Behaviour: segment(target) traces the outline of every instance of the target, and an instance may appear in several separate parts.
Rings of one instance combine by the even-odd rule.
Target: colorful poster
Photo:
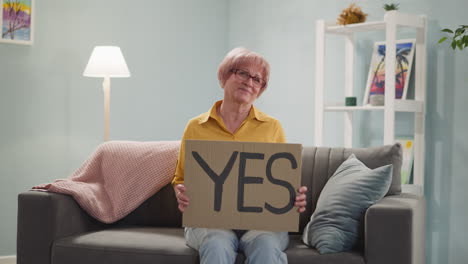
[[[0,0],[1,4],[1,36],[0,41],[21,44],[31,44],[33,36],[33,0]]]
[[[385,70],[386,48],[385,42],[379,42],[375,43],[369,72],[364,101],[364,105],[368,104],[379,105],[383,105],[383,97],[385,93]],[[399,40],[396,45],[395,80],[395,99],[405,99],[406,97],[414,53],[415,40]],[[376,96],[381,99],[373,101],[379,103],[373,103],[372,97]]]
[[[409,138],[396,138],[395,142],[399,143],[402,147],[402,155],[401,180],[401,184],[412,184],[411,177],[412,170],[413,166],[414,154],[414,140]]]

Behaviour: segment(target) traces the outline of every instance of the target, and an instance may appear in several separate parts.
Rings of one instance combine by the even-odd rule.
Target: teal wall
[[[468,208],[466,204],[468,180],[466,161],[468,157],[468,119],[465,115],[468,111],[468,50],[454,52],[445,45],[436,44],[442,36],[441,29],[467,23],[468,0],[437,1],[431,0],[377,1],[373,0],[361,1],[316,1],[298,0],[290,1],[272,0],[254,1],[229,1],[230,16],[228,45],[232,47],[243,45],[253,48],[267,57],[272,65],[272,81],[268,91],[263,95],[258,104],[264,111],[278,117],[282,122],[289,140],[307,145],[313,144],[314,98],[315,20],[320,19],[335,21],[340,11],[352,2],[357,2],[369,16],[367,20],[382,20],[384,13],[382,5],[387,2],[399,2],[401,12],[427,15],[428,19],[426,153],[425,193],[428,200],[426,244],[427,263],[468,263],[468,257]],[[344,54],[344,43],[341,37],[327,37],[326,93],[327,100],[342,102],[344,78],[343,70]],[[356,37],[355,85],[358,98],[363,98],[373,41],[386,39],[383,33],[359,33]],[[355,124],[358,128],[354,136],[356,147],[383,144],[383,113],[363,113],[356,116]],[[339,146],[343,144],[342,114],[325,113],[325,143],[330,146]],[[398,136],[406,136],[413,132],[412,116],[407,114],[397,114],[396,131]],[[403,30],[397,37],[402,38],[414,37],[414,31]]]
[[[111,140],[175,140],[180,138],[186,121],[195,114],[209,109],[212,102],[223,95],[218,85],[216,74],[217,67],[227,48],[227,2],[216,0],[199,0],[195,1],[175,0],[130,1],[90,0],[71,1],[55,0],[37,0],[35,42],[33,46],[16,45],[0,43],[0,210],[0,255],[15,255],[16,237],[17,194],[38,184],[69,176],[103,139],[103,105],[102,78],[83,78],[82,74],[94,46],[99,45],[115,45],[120,46],[132,75],[130,78],[111,78]]]
[[[313,145],[315,23],[317,19],[335,20],[340,11],[353,1],[267,0],[202,0],[116,1],[77,1],[37,0],[36,41],[32,47],[0,43],[0,205],[2,216],[0,227],[0,255],[15,255],[16,195],[36,184],[68,176],[102,140],[102,99],[101,78],[83,78],[82,73],[93,47],[97,45],[117,45],[121,47],[132,74],[132,78],[112,79],[111,138],[127,140],[178,140],[187,119],[208,109],[213,101],[223,96],[216,79],[216,68],[227,51],[235,46],[245,46],[265,55],[272,65],[271,85],[258,101],[257,106],[282,121],[289,141]],[[464,190],[468,183],[464,162],[468,155],[468,119],[464,116],[468,109],[465,101],[468,96],[468,50],[454,52],[445,45],[436,44],[441,35],[440,29],[466,23],[467,0],[405,0],[399,1],[401,12],[426,14],[428,18],[428,77],[425,193],[428,201],[427,224],[427,263],[465,263],[468,259],[468,242],[465,234],[468,221],[467,194]],[[330,52],[327,58],[327,99],[342,101],[343,76],[331,74],[341,71],[344,53],[342,39],[330,37],[327,41]],[[373,41],[384,39],[383,33],[361,33],[357,37],[355,85],[357,98],[362,98]],[[356,146],[364,146],[382,144],[382,113],[364,113],[356,117],[355,124],[360,128],[355,133]],[[326,114],[326,144],[332,146],[342,145],[342,116]],[[357,0],[358,4],[369,14],[368,20],[379,20],[383,18],[382,0]],[[397,135],[412,134],[412,115],[398,115]],[[410,31],[399,34],[402,39],[413,35]]]

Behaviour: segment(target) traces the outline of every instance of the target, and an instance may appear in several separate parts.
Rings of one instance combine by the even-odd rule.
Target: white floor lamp
[[[103,77],[104,79],[103,83],[104,99],[104,141],[109,141],[110,105],[110,77],[130,77],[130,73],[120,48],[113,46],[96,46],[93,50],[87,65],[84,71],[83,75],[87,77]]]

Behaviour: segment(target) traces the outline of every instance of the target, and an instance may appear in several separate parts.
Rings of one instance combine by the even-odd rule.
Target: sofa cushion
[[[114,224],[115,225],[123,227],[128,226],[142,226],[149,227],[147,226],[162,227],[182,227],[182,214],[178,209],[178,205],[171,182],[158,192],[141,204],[138,208],[122,219]],[[163,213],[157,213],[159,212],[165,212]]]
[[[131,227],[127,228],[109,229],[67,237],[55,241],[52,248],[52,263],[65,263],[69,264],[88,263],[111,263],[115,264],[134,263],[198,263],[198,252],[185,245],[185,241],[182,228],[177,228]]]
[[[190,263],[199,264],[199,259],[198,252],[186,246],[184,236],[184,228],[131,227],[125,228],[116,228],[81,234],[60,239],[54,242],[52,250],[52,263],[82,264],[83,263],[113,263],[111,264],[146,263],[150,264],[157,263]],[[236,264],[243,264],[245,260],[244,254],[238,254],[236,260]]]
[[[362,252],[354,251],[343,252],[332,254],[327,254],[321,255],[317,250],[307,247],[302,241],[301,235],[290,235],[290,240],[288,249],[285,251],[287,255],[288,260],[288,264],[320,264],[324,263],[331,264],[364,264],[365,262]]]
[[[389,188],[385,195],[393,195],[401,193],[401,176],[402,154],[402,148],[400,144],[396,143],[397,144],[374,147],[364,148],[345,148],[343,151],[346,160],[351,154],[355,154],[358,159],[371,169],[375,169],[384,165],[391,164],[393,165],[393,171],[391,175],[391,183]]]
[[[324,186],[337,169],[351,154],[355,154],[358,159],[371,169],[374,169],[389,164],[393,164],[393,174],[391,186],[386,195],[400,194],[401,190],[401,181],[400,172],[402,159],[401,148],[401,144],[396,144],[367,148],[341,148],[319,147],[304,147],[302,155],[302,178],[301,185],[307,186],[308,190],[306,211],[300,215],[300,235],[308,223],[312,214],[315,210],[316,204]]]
[[[83,263],[111,263],[115,264],[126,263],[199,263],[198,252],[185,245],[184,232],[182,228],[132,227],[134,228],[126,228],[110,229],[67,237],[58,240],[54,242],[52,250],[52,263],[82,264]],[[311,264],[329,263],[332,264],[336,263],[363,264],[365,263],[362,253],[353,251],[334,254],[320,255],[315,249],[309,249],[302,243],[300,235],[290,235],[290,241],[288,249],[285,251],[287,255],[289,264],[300,264],[304,263]],[[236,264],[243,264],[245,260],[244,254],[238,254]]]
[[[307,245],[315,247],[322,254],[333,253],[351,250],[358,240],[360,222],[367,208],[384,197],[390,186],[392,178],[392,165],[386,165],[372,170],[366,166],[352,154],[346,161],[341,164],[322,190],[317,205],[316,209],[305,229],[303,235],[303,240]]]

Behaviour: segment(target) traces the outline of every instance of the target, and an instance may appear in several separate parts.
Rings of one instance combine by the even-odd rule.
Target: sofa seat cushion
[[[322,263],[333,264],[340,264],[344,263],[349,264],[365,264],[364,258],[362,253],[357,251],[352,251],[329,254],[320,254],[316,249],[310,248],[303,243],[302,240],[301,235],[290,235],[290,241],[288,249],[286,251],[288,258],[288,264],[318,264]]]
[[[52,250],[52,262],[57,264],[62,263],[72,264],[77,263],[111,263],[115,264],[128,263],[198,263],[198,253],[194,250],[185,245],[184,230],[180,228],[129,227],[127,228],[109,229],[67,237],[55,241]]]
[[[172,263],[199,263],[199,259],[198,252],[186,246],[183,229],[179,228],[130,227],[126,228],[109,229],[62,238],[55,241],[52,250],[52,263],[55,264],[65,263],[69,264],[88,263],[110,263],[114,264],[133,263],[137,264]],[[290,235],[290,243],[286,252],[289,264],[298,264],[302,263],[313,264],[328,263],[332,264],[336,263],[365,264],[364,259],[361,253],[357,252],[345,252],[334,254],[321,255],[314,249],[308,247],[302,243],[300,235]],[[239,254],[236,260],[236,264],[244,263],[245,258],[243,254]]]

